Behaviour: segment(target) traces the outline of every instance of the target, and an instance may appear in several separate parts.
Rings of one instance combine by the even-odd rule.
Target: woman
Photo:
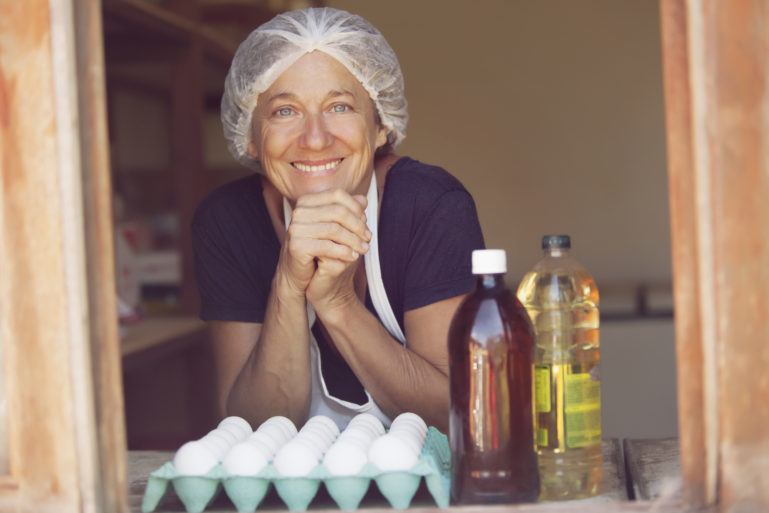
[[[446,344],[449,323],[462,298],[474,286],[470,268],[470,252],[484,245],[472,198],[457,180],[441,169],[391,153],[404,137],[407,117],[403,80],[397,58],[381,34],[361,17],[326,7],[284,13],[256,29],[239,47],[226,80],[222,108],[224,130],[231,152],[243,163],[260,172],[215,190],[199,207],[193,223],[196,269],[202,300],[201,316],[212,328],[221,413],[240,415],[256,425],[272,415],[285,415],[300,426],[309,415],[326,414],[343,427],[353,415],[366,411],[386,422],[403,411],[413,411],[445,431],[448,411],[448,358]]]

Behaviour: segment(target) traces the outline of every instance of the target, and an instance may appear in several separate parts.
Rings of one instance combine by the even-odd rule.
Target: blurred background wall
[[[461,179],[476,198],[488,245],[507,249],[512,276],[521,276],[539,256],[539,238],[544,233],[571,233],[575,250],[601,283],[650,282],[668,283],[671,277],[658,10],[655,0],[556,0],[534,1],[487,0],[463,2],[391,0],[387,2],[351,0],[328,0],[328,5],[360,13],[383,32],[399,57],[404,73],[411,120],[402,153],[443,166]]]
[[[382,31],[399,57],[404,74],[411,121],[401,153],[442,166],[460,178],[474,196],[488,246],[507,249],[510,281],[513,286],[540,257],[540,237],[547,233],[570,233],[575,256],[591,271],[604,295],[604,310],[608,315],[602,321],[604,434],[611,436],[672,436],[676,433],[675,368],[672,319],[653,314],[671,311],[671,271],[658,1],[652,0],[571,0],[391,1],[329,0],[326,4],[362,15]],[[639,286],[647,316],[633,320],[622,315],[638,310]]]

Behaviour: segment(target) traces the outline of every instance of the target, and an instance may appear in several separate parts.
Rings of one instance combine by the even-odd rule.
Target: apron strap
[[[365,268],[369,293],[376,311],[384,326],[392,336],[398,340],[401,344],[405,345],[406,339],[395,316],[387,296],[382,277],[379,255],[378,230],[378,195],[375,177],[373,173],[367,197],[368,201],[366,211],[367,224],[372,236],[369,246],[369,250],[364,256]]]

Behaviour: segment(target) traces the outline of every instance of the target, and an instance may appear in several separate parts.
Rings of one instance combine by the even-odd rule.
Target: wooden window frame
[[[116,330],[108,144],[106,124],[104,64],[100,2],[83,0],[0,0],[0,303],[0,337],[9,405],[10,473],[0,477],[0,508],[4,511],[127,512],[126,452],[120,372],[120,344]],[[765,377],[769,359],[769,201],[769,61],[769,0],[723,2],[719,0],[661,0],[675,307],[682,482],[682,500],[662,504],[642,502],[591,506],[590,511],[680,511],[691,507],[729,511],[769,510],[769,382]],[[520,511],[581,511],[585,506],[564,504],[487,508]]]
[[[661,0],[666,110],[678,368],[680,443],[684,498],[691,505],[717,505],[725,511],[769,511],[769,385],[765,370],[769,362],[769,241],[769,208],[765,199],[769,193],[769,17],[768,1]]]
[[[0,337],[4,353],[3,377],[7,380],[10,473],[0,479],[0,511],[127,512],[126,457],[119,348],[116,321],[108,149],[105,108],[101,11],[99,2],[68,0],[0,0],[0,245],[2,276],[0,288]]]

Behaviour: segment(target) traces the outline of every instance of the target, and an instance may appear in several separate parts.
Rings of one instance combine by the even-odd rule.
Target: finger
[[[338,244],[345,245],[353,249],[359,253],[366,253],[369,248],[369,244],[357,234],[349,230],[340,224],[332,222],[328,223],[310,223],[292,222],[288,230],[290,237],[321,239],[330,240]]]
[[[316,206],[297,206],[293,213],[291,224],[298,223],[304,224],[323,223],[335,223],[340,225],[352,232],[366,241],[370,240],[371,234],[366,223],[365,213],[359,215],[341,204],[335,203]]]
[[[362,206],[365,211],[366,206],[367,208],[368,201],[366,197],[362,195],[354,195],[353,198],[355,200]]]
[[[317,273],[323,276],[333,277],[337,277],[341,275],[350,268],[353,263],[341,260],[324,258],[319,261]]]
[[[304,195],[297,199],[296,206],[299,207],[301,206],[314,207],[336,203],[345,206],[358,215],[364,215],[364,211],[367,201],[362,203],[343,189],[330,189],[330,190]]]
[[[328,240],[308,238],[294,238],[289,241],[289,251],[294,254],[304,256],[321,259],[336,259],[348,262],[353,262],[359,257],[359,253],[353,249],[345,245],[338,244]]]

